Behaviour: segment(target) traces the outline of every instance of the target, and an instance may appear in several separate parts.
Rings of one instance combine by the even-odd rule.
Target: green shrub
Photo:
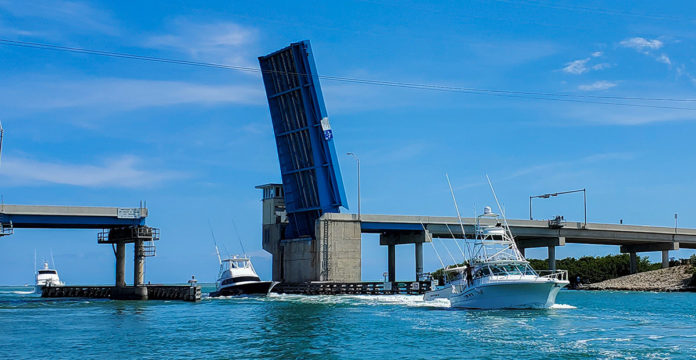
[[[609,255],[602,257],[592,257],[588,256],[577,259],[573,258],[569,258],[561,259],[556,261],[556,269],[568,270],[570,283],[574,285],[577,281],[579,275],[581,283],[591,283],[598,282],[630,274],[630,258],[628,254],[622,254],[620,255]],[[650,263],[647,257],[638,258],[637,267],[637,271],[641,272],[660,269],[662,264],[658,263]],[[547,260],[533,259],[527,259],[535,270],[544,270],[549,268]]]
[[[593,283],[628,275],[630,274],[630,258],[628,254],[621,254],[619,255],[609,255],[602,257],[594,257],[588,256],[577,259],[573,258],[569,258],[561,259],[556,261],[556,268],[560,270],[568,270],[569,279],[572,285],[575,286],[579,275],[581,283]],[[650,263],[647,257],[639,257],[637,264],[637,271],[642,272],[660,269],[662,263]],[[549,270],[548,259],[527,259],[534,270]],[[444,280],[444,274],[441,268],[432,273],[433,278],[438,279],[442,284]],[[455,273],[449,273],[450,277],[456,275]],[[696,263],[696,255],[692,257]],[[691,279],[696,282],[696,277]],[[459,264],[460,267],[465,264]]]

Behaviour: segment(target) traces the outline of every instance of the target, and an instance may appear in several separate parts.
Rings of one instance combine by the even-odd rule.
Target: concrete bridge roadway
[[[669,251],[684,248],[696,249],[696,229],[597,223],[567,222],[553,224],[548,221],[528,220],[508,220],[509,225],[519,247],[523,253],[525,248],[547,247],[550,267],[555,270],[555,248],[570,243],[607,245],[619,245],[621,252],[630,254],[632,272],[636,272],[637,262],[636,253],[642,252],[661,251],[663,267],[668,267]],[[380,233],[380,244],[388,246],[388,265],[390,281],[395,281],[395,245],[415,243],[416,271],[417,276],[423,272],[422,253],[422,244],[429,241],[430,237],[442,238],[463,237],[459,221],[456,217],[446,217],[362,214],[359,220],[357,214],[344,214],[328,213],[323,215],[320,221],[339,222],[359,222],[362,233]],[[464,232],[468,238],[474,235],[475,218],[462,218]]]

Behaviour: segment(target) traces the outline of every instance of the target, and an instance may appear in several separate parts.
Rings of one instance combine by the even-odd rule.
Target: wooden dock
[[[201,286],[175,285],[145,285],[138,287],[134,287],[130,286],[118,288],[114,286],[66,286],[44,287],[42,291],[42,297],[47,298],[105,298],[117,300],[177,300],[193,302],[200,301],[201,297]]]
[[[277,284],[271,291],[275,293],[313,295],[339,295],[343,294],[364,295],[392,295],[396,294],[411,295],[420,295],[429,290],[431,285],[430,281],[412,282],[362,282],[348,283],[326,282],[286,283]]]

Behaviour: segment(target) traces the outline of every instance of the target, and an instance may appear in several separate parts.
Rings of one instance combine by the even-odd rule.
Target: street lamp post
[[[530,220],[533,220],[532,211],[532,198],[542,198],[547,199],[551,197],[554,197],[559,195],[572,193],[583,192],[584,219],[584,225],[587,226],[587,219],[586,196],[586,189],[585,188],[581,189],[575,190],[553,193],[549,193],[540,195],[529,196],[529,208]]]
[[[346,155],[352,156],[355,159],[357,163],[357,188],[358,206],[357,210],[358,214],[358,219],[360,222],[361,216],[361,206],[360,185],[360,160],[358,156],[354,153],[349,151]]]

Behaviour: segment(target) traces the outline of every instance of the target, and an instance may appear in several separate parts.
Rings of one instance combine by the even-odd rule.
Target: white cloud
[[[598,125],[639,126],[654,123],[672,122],[681,121],[696,121],[696,111],[685,109],[674,109],[623,107],[617,108],[608,105],[602,106],[598,105],[596,106],[575,106],[560,108],[558,110],[558,116],[567,119],[566,124],[574,125]],[[674,93],[651,94],[647,93],[640,96],[649,97],[691,98],[688,93],[684,94]],[[690,108],[690,106],[684,105],[683,108]]]
[[[611,64],[607,63],[598,63],[600,64],[596,64],[591,67],[593,71],[594,70],[601,70],[606,69],[611,67]]]
[[[567,63],[565,67],[562,70],[567,73],[579,75],[584,73],[588,71],[588,68],[586,64],[589,62],[590,58],[585,58],[587,59],[581,59],[577,60]]]
[[[661,41],[656,39],[650,40],[640,37],[636,37],[627,39],[620,42],[620,45],[627,48],[631,48],[641,52],[645,53],[651,50],[655,50],[659,49],[664,45]]]
[[[97,33],[110,35],[114,35],[118,34],[119,30],[114,20],[109,14],[86,3],[71,1],[50,0],[22,1],[0,0],[0,8],[15,17],[20,18],[33,18],[41,20],[33,22],[32,29],[21,29],[16,30],[30,34],[36,32],[38,28],[43,28],[48,25],[59,25],[61,31],[66,29],[75,30],[82,32]],[[54,26],[52,31],[41,31],[44,33],[55,37],[56,30]]]
[[[656,58],[657,61],[663,63],[670,65],[672,64],[671,60],[670,59],[666,54],[662,54]]]
[[[604,90],[612,88],[616,86],[618,84],[610,82],[602,80],[603,81],[597,81],[591,84],[586,84],[578,86],[578,89],[585,91],[591,91]]]
[[[603,161],[622,160],[627,160],[633,158],[634,154],[625,152],[613,152],[611,153],[601,153],[589,155],[575,160],[551,162],[532,166],[526,168],[522,168],[512,172],[508,177],[503,178],[503,180],[507,180],[526,175],[535,174],[542,170],[557,168],[563,166],[567,166],[581,164],[589,164]]]
[[[570,74],[578,75],[592,71],[602,70],[611,66],[610,64],[606,63],[601,63],[593,65],[589,65],[593,58],[597,58],[603,56],[603,52],[599,51],[595,51],[589,57],[572,61],[565,64],[565,67],[562,68],[562,72],[563,71]]]
[[[101,111],[113,112],[142,108],[185,104],[206,106],[228,104],[262,105],[266,102],[263,89],[259,84],[235,85],[214,85],[175,81],[144,80],[115,78],[102,78],[72,81],[65,81],[43,78],[29,78],[25,78],[6,82],[14,85],[0,87],[0,106],[17,110],[32,111],[42,111],[54,109],[81,108],[97,108]]]
[[[186,177],[186,174],[178,172],[158,170],[142,170],[142,160],[134,156],[124,156],[111,160],[99,165],[83,164],[70,164],[54,162],[47,162],[24,158],[17,158],[10,156],[4,156],[0,170],[4,183],[11,185],[27,185],[47,183],[88,187],[136,187],[156,185],[169,180]]]
[[[166,48],[185,53],[194,58],[230,63],[231,64],[257,66],[254,50],[251,46],[257,39],[257,31],[253,28],[230,22],[204,23],[195,23],[180,19],[171,23],[169,27],[173,30],[167,34],[151,36],[144,41],[144,46],[156,48]]]
[[[539,176],[539,174],[544,174],[557,171],[564,168],[571,169],[584,168],[591,164],[609,161],[630,160],[635,157],[635,153],[623,152],[611,152],[607,153],[597,153],[573,160],[555,161],[547,162],[516,169],[512,169],[507,176],[496,177],[498,182],[508,181],[513,179],[530,175]],[[460,185],[456,187],[457,190],[484,185],[487,183],[483,182],[471,182],[471,183]]]
[[[676,69],[676,73],[678,77],[685,77],[690,80],[692,84],[696,86],[696,76],[694,76],[686,69],[685,65],[681,64]]]

